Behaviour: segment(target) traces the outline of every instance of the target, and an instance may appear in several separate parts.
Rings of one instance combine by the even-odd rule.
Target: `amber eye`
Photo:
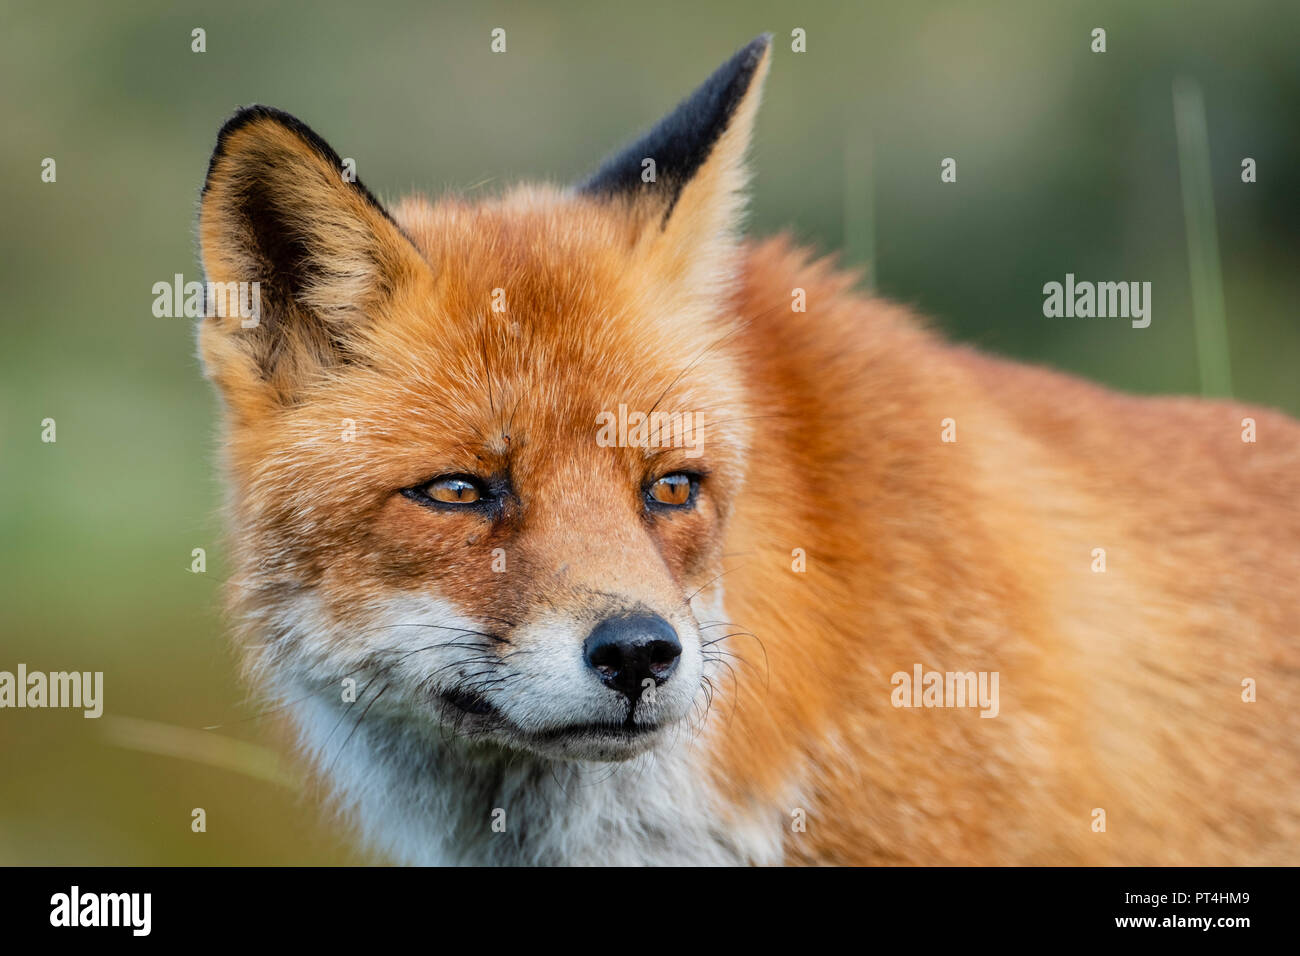
[[[423,486],[420,490],[429,498],[440,503],[458,505],[469,505],[479,502],[483,496],[482,489],[477,483],[466,477],[450,476],[436,479]]]
[[[671,507],[681,507],[687,505],[691,500],[696,481],[694,477],[685,473],[674,473],[661,477],[650,486],[647,493],[650,499],[656,504]]]

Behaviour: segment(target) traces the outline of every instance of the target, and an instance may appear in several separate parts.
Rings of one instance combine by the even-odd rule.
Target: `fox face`
[[[223,397],[233,566],[229,603],[244,637],[247,668],[272,694],[310,696],[335,747],[364,723],[400,726],[486,755],[525,752],[552,759],[623,761],[698,729],[724,662],[709,644],[724,631],[724,534],[751,447],[749,398],[731,338],[745,154],[769,53],[763,37],[742,50],[662,123],[576,188],[521,187],[486,202],[406,200],[388,209],[359,183],[325,141],[287,114],[259,106],[241,110],[221,131],[203,191],[199,234],[209,283],[255,282],[260,304],[254,321],[217,315],[203,320],[199,345],[206,371]]]

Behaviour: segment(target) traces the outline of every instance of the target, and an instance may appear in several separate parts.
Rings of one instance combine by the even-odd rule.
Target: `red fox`
[[[1134,397],[946,343],[906,309],[854,292],[855,278],[783,239],[743,239],[747,149],[771,52],[764,36],[739,51],[668,116],[575,187],[523,186],[484,201],[407,199],[385,208],[317,134],[283,111],[243,108],[221,130],[203,188],[199,232],[208,281],[258,283],[258,315],[203,318],[200,355],[222,398],[233,562],[229,599],[250,681],[284,704],[312,765],[374,851],[408,864],[1300,864],[1300,425],[1277,412],[1224,401]]]

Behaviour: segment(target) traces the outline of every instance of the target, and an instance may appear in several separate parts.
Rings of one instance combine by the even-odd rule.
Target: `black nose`
[[[665,682],[676,668],[682,647],[674,629],[666,620],[654,614],[638,614],[607,618],[595,627],[584,643],[584,656],[587,663],[606,685],[620,692],[634,702],[638,700],[647,680],[653,680],[656,686]]]

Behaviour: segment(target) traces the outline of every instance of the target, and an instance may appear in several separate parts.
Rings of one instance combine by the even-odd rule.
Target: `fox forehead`
[[[663,273],[652,250],[645,249],[616,207],[575,198],[548,187],[521,187],[499,199],[474,205],[455,198],[432,203],[420,197],[407,198],[392,210],[396,221],[431,267],[413,286],[414,297],[396,304],[391,343],[405,355],[411,350],[456,366],[487,353],[506,378],[522,379],[564,372],[563,385],[589,380],[599,389],[622,391],[628,401],[639,386],[660,393],[681,369],[680,356],[690,357],[728,327],[726,288],[683,290],[678,276]],[[420,346],[437,343],[434,352]]]
[[[444,292],[477,294],[494,286],[534,283],[573,306],[596,303],[603,292],[618,291],[631,295],[639,276],[627,270],[632,258],[627,254],[636,239],[629,217],[618,213],[618,207],[592,201],[547,185],[518,185],[502,195],[475,202],[452,194],[433,202],[419,195],[406,197],[390,208],[394,220],[440,276]]]
[[[368,449],[372,468],[388,460],[412,482],[436,466],[488,472],[528,459],[540,444],[555,452],[561,445],[585,471],[594,456],[608,462],[624,450],[628,469],[641,470],[641,459],[676,459],[671,446],[643,443],[626,449],[601,448],[595,441],[601,414],[685,416],[702,432],[711,419],[721,425],[709,438],[715,458],[741,450],[741,427],[733,422],[743,395],[734,359],[725,345],[730,326],[724,312],[700,315],[638,261],[615,217],[599,206],[569,201],[560,192],[542,187],[516,190],[502,199],[481,204],[408,198],[393,207],[394,220],[431,265],[376,308],[351,363],[310,386],[303,400],[246,430],[264,438],[273,433],[281,447],[315,445],[322,436],[346,429]],[[554,453],[540,463],[564,460]]]

